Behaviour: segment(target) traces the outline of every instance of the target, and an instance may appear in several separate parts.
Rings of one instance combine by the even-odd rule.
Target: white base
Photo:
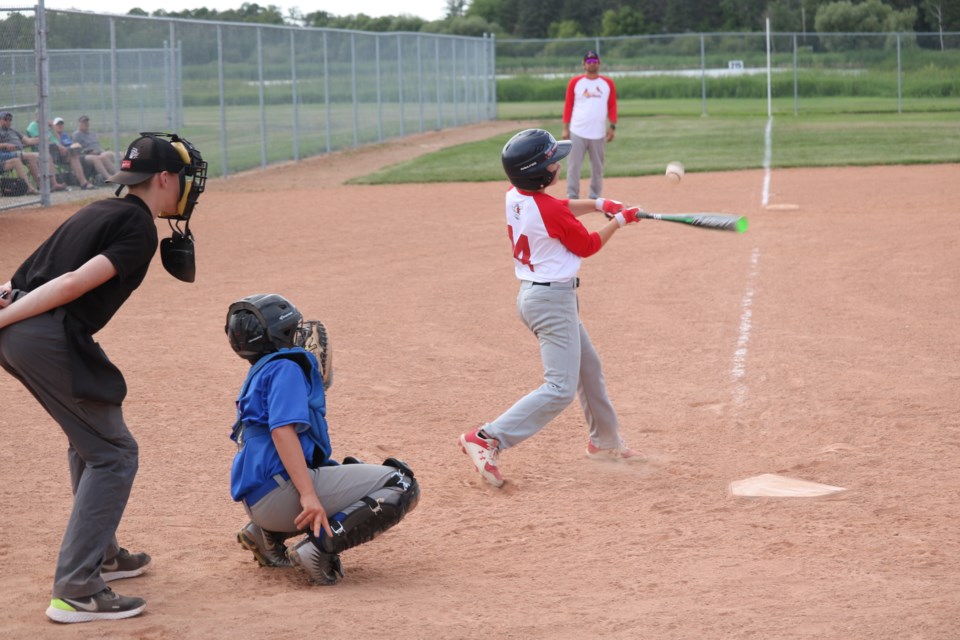
[[[764,474],[732,482],[730,486],[731,493],[737,496],[760,497],[814,497],[834,494],[846,490],[845,488],[828,485],[772,474]]]

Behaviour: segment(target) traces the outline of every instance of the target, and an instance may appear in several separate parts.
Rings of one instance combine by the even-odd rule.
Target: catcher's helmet
[[[551,164],[558,162],[570,153],[572,146],[570,141],[557,141],[551,133],[541,129],[527,129],[516,134],[504,146],[501,156],[504,170],[511,183],[517,188],[532,191],[541,189],[551,184],[557,171],[548,171],[547,167]]]
[[[238,355],[252,363],[264,355],[285,348],[293,347],[303,316],[292,303],[279,294],[256,294],[244,298],[231,304],[227,313],[225,329],[231,346]]]

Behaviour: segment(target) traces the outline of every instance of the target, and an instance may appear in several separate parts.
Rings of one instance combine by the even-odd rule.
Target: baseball
[[[665,173],[666,177],[674,184],[679,183],[684,174],[684,168],[681,162],[675,161],[670,161],[667,166]]]

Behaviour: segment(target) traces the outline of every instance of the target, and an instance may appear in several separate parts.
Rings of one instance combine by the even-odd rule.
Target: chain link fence
[[[75,130],[79,117],[86,114],[104,146],[121,152],[140,131],[177,131],[202,150],[211,175],[222,175],[422,132],[495,119],[494,39],[419,33],[380,33],[252,24],[109,15],[49,10],[38,16],[33,9],[0,9],[0,111],[12,111],[16,122],[25,127],[40,108],[46,121],[63,117],[68,132]]]
[[[699,101],[703,113],[708,114],[710,98],[767,98],[767,35],[762,32],[588,38],[520,40],[498,40],[496,48],[497,74],[501,101],[562,100],[565,82],[582,71],[581,61],[586,50],[598,51],[603,61],[602,73],[618,79],[618,98],[679,98]],[[939,99],[941,109],[960,109],[960,33],[789,33],[771,33],[770,42],[771,65],[769,87],[772,98],[780,100],[780,108],[798,113],[804,109],[804,99],[840,97],[877,98],[864,108],[885,111],[901,111],[912,101]],[[530,78],[542,81],[531,85]]]

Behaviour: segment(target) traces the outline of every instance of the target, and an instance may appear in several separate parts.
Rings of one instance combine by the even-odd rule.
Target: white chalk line
[[[750,334],[752,327],[752,306],[754,295],[754,283],[757,276],[760,251],[756,246],[751,253],[751,266],[747,278],[746,289],[742,302],[742,310],[740,321],[739,333],[731,371],[734,387],[734,403],[741,406],[746,399],[748,388],[745,380],[746,374],[746,364]]]
[[[739,332],[736,349],[734,353],[731,375],[734,386],[734,403],[741,406],[746,399],[748,390],[746,382],[746,363],[748,352],[748,346],[752,324],[752,306],[754,294],[754,283],[757,277],[760,251],[756,246],[751,253],[751,266],[747,277],[745,294],[742,300]],[[765,128],[764,157],[763,165],[764,175],[761,204],[764,208],[769,202],[771,175],[772,153],[772,133],[773,119],[770,115]]]

